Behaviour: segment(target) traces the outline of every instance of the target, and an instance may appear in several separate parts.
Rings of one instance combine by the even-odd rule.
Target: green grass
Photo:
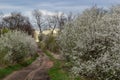
[[[5,68],[0,69],[0,79],[4,78],[5,77],[14,71],[22,69],[22,68],[27,66],[31,64],[36,58],[37,57],[34,57],[20,64],[16,64],[11,66],[9,66]]]
[[[51,78],[51,80],[70,80],[69,74],[65,71],[62,69],[62,61],[55,61],[54,64],[54,66],[49,70],[49,74]]]
[[[50,69],[48,73],[51,79],[52,80],[80,80],[80,78],[72,79],[69,72],[62,67],[65,67],[65,64],[66,62],[62,60],[58,60],[53,57],[50,52],[46,50],[47,51],[44,51],[47,56],[54,62],[54,66]]]

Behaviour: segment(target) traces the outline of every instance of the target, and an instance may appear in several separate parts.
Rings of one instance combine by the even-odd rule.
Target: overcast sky
[[[32,21],[33,26],[34,24],[31,12],[32,11],[35,9],[37,9],[41,10],[43,14],[48,15],[48,14],[50,15],[54,15],[54,12],[63,12],[65,13],[70,12],[77,13],[81,12],[85,9],[93,6],[96,5],[103,8],[109,8],[110,6],[120,4],[120,0],[0,0],[0,12],[2,12],[6,15],[4,16],[10,15],[10,12],[16,12],[14,11],[21,12],[26,16],[28,16],[30,19],[31,23]]]
[[[87,8],[88,8],[96,4],[98,6],[106,8],[113,5],[120,4],[120,0],[0,0],[0,11],[4,12],[5,13],[16,11],[23,11],[21,12],[32,11],[33,9],[37,9],[49,11],[57,11],[68,12],[72,11],[70,12],[80,12]]]

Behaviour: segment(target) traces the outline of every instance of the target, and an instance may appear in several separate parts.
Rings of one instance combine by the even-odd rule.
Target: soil
[[[5,78],[2,80],[50,80],[50,78],[48,74],[48,70],[53,66],[53,61],[49,60],[49,58],[40,50],[38,50],[39,57],[30,65],[29,66],[22,69],[23,70],[16,71],[9,75]]]

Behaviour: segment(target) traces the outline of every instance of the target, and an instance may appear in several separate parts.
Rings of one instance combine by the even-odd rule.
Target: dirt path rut
[[[22,70],[16,71],[9,75],[5,78],[2,80],[50,80],[50,79],[47,72],[48,72],[49,69],[53,66],[53,62],[50,60],[49,59],[46,55],[39,50],[38,49],[39,56],[32,64],[27,67],[23,68]]]

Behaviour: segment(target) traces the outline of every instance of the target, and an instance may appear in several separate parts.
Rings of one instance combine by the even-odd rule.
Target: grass
[[[9,66],[5,68],[0,69],[0,79],[1,79],[12,73],[14,71],[22,69],[22,68],[27,66],[31,64],[36,58],[37,57],[34,57],[20,64],[16,64],[11,66]]]
[[[66,70],[64,69],[65,65],[66,62],[62,60],[58,60],[53,57],[50,52],[46,50],[47,51],[44,51],[47,56],[54,62],[54,66],[50,69],[48,73],[51,79],[52,80],[82,80],[79,78],[75,78],[77,79],[73,78],[75,79],[71,78],[70,73]]]
[[[61,66],[61,62],[57,62],[59,61],[55,62],[54,66],[49,70],[49,73],[51,80],[70,80],[70,78],[67,72],[63,70]]]

